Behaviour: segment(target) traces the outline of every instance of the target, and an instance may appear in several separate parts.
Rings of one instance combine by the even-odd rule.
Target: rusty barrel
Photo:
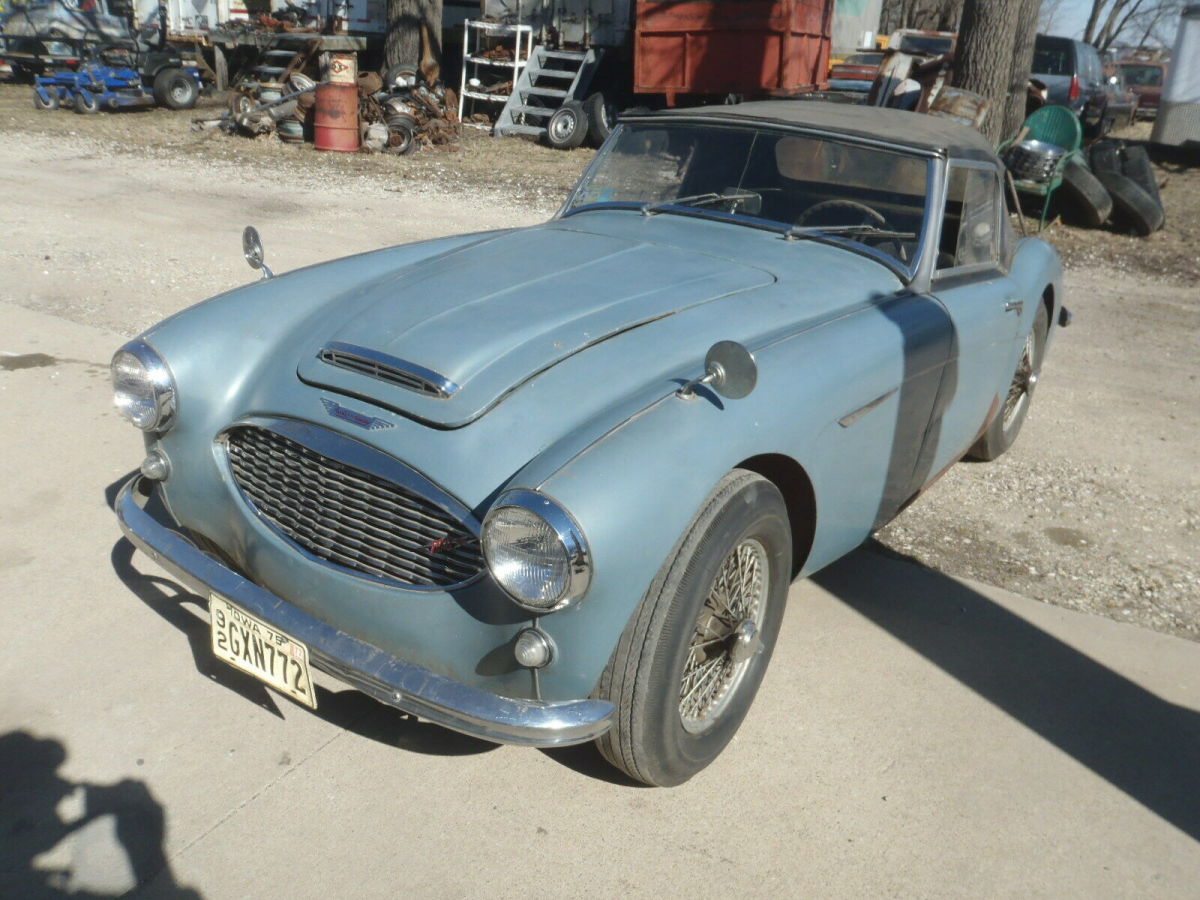
[[[360,138],[358,116],[358,90],[355,84],[326,83],[319,86],[316,91],[316,100],[314,110],[314,144],[316,149],[346,152],[356,152],[360,147]]]

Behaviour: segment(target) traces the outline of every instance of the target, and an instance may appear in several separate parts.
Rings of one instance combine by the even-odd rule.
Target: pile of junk
[[[312,142],[317,149],[346,152],[383,152],[403,156],[424,148],[456,150],[461,131],[457,110],[457,94],[442,84],[428,85],[416,67],[393,67],[383,76],[371,71],[346,78],[344,66],[339,74],[336,63],[330,66],[326,80],[319,82],[301,72],[288,73],[278,82],[246,83],[231,91],[229,106],[219,117],[195,120],[196,128],[220,128],[230,134],[240,134],[254,137],[274,133],[286,143]]]

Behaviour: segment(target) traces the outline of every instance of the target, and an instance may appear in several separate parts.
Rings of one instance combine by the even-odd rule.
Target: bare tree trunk
[[[442,21],[442,0],[387,0],[388,29],[385,38],[385,66],[390,67],[401,64],[408,64],[418,68],[429,84],[436,82],[440,76]]]
[[[1129,23],[1131,19],[1138,11],[1142,4],[1143,0],[1135,0],[1118,23],[1116,13],[1109,19],[1096,45],[1101,52],[1108,49]]]
[[[1082,40],[1091,44],[1094,40],[1099,27],[1099,22],[1105,6],[1110,0],[1093,0],[1092,5],[1084,31]]]
[[[957,29],[964,0],[884,0],[881,12],[881,32],[887,34],[899,28],[915,28],[931,30],[953,31]]]
[[[1008,134],[1009,102],[1014,80],[1014,51],[1017,46],[1018,17],[1025,5],[1024,0],[966,0],[956,49],[953,86],[979,93],[991,103],[991,113],[983,124],[983,132],[994,144]],[[1036,27],[1036,5],[1030,18],[1030,26]],[[1025,89],[1023,82],[1020,89],[1022,103]],[[1024,72],[1027,80],[1028,66]]]
[[[1021,0],[1014,34],[1009,83],[1009,90],[1000,132],[1000,138],[1010,137],[1019,129],[1025,118],[1028,82],[1031,73],[1038,22],[1039,0]]]

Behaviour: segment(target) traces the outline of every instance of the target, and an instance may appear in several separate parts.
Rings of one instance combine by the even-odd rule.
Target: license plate
[[[253,676],[296,701],[314,709],[317,705],[310,672],[307,646],[250,614],[219,595],[211,594],[210,599],[210,619],[213,651],[216,657]]]

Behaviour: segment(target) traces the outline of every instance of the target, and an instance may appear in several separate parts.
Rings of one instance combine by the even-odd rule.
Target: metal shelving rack
[[[482,72],[498,69],[506,70],[503,75],[511,74],[511,83],[515,85],[531,55],[533,43],[532,27],[528,25],[499,23],[467,20],[464,24],[462,75],[459,96],[459,120],[472,127],[487,128],[492,127],[466,122],[463,116],[467,99],[503,105],[512,93],[490,93],[468,87],[468,81],[479,78]],[[513,58],[509,60],[492,59],[482,55],[489,41],[496,39],[512,39]]]

